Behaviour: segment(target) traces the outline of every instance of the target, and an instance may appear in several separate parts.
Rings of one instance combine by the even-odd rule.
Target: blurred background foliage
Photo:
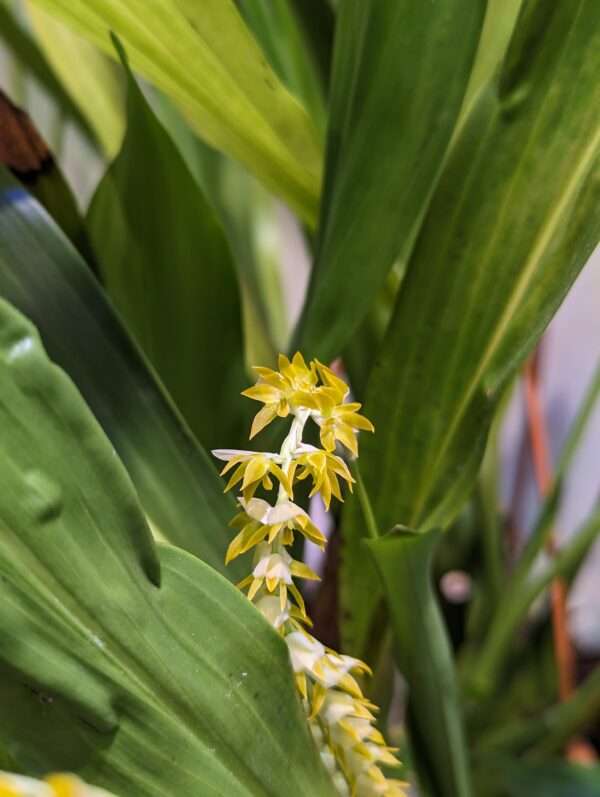
[[[310,595],[318,637],[368,661],[376,673],[367,688],[382,708],[380,722],[399,744],[420,793],[439,797],[599,796],[600,670],[596,669],[600,624],[593,608],[587,648],[579,642],[574,582],[598,580],[584,568],[600,529],[596,449],[586,471],[592,494],[567,513],[597,417],[600,371],[589,377],[598,323],[567,338],[559,316],[543,346],[538,341],[600,238],[600,17],[596,0],[441,0],[434,7],[412,0],[226,0],[129,0],[0,0],[0,296],[29,320],[2,304],[3,328],[25,336],[34,323],[50,359],[67,372],[123,463],[155,539],[193,554],[210,568],[165,547],[162,555],[180,580],[193,568],[201,596],[178,592],[178,607],[196,600],[215,650],[247,667],[226,645],[210,595],[219,592],[240,612],[232,592],[209,568],[222,572],[232,508],[206,451],[215,446],[246,448],[250,411],[238,394],[252,380],[250,365],[273,365],[278,352],[298,350],[341,368],[378,432],[363,441],[355,493],[334,518],[322,584]],[[151,787],[128,761],[149,734],[135,719],[149,696],[135,681],[130,651],[119,659],[130,680],[118,680],[87,653],[68,661],[26,624],[20,628],[34,653],[15,651],[11,634],[0,634],[0,665],[8,675],[0,700],[9,721],[0,736],[13,767],[32,772],[66,763],[131,796],[165,793],[159,765],[150,767]],[[226,794],[281,794],[285,766],[268,742],[246,772],[213,773]],[[298,772],[290,793],[329,794],[297,715],[284,706],[277,733],[296,732]],[[61,438],[19,437],[8,429],[23,409],[6,389],[2,456],[19,458],[17,442],[30,447],[34,461]],[[38,544],[23,520],[23,544],[6,543],[1,563],[11,573],[21,573]],[[66,730],[59,745],[24,685],[51,695]],[[567,380],[577,384],[570,428],[558,427],[548,402]],[[267,641],[248,667],[272,666],[285,682],[286,667],[267,630],[256,627]],[[191,703],[217,726],[227,709],[197,689]],[[197,770],[219,733],[200,735],[196,752],[174,765]],[[123,592],[123,616],[138,617],[137,597],[107,568],[106,581]],[[0,627],[15,628],[25,600],[17,589],[0,618]],[[119,636],[117,617],[96,607],[109,599],[100,586],[87,605]],[[587,268],[581,279],[596,319],[598,281]],[[75,733],[81,706],[105,734]],[[0,505],[3,526],[21,505],[8,491]],[[75,601],[81,598],[89,568],[68,586]],[[200,794],[198,783],[181,775],[179,794]],[[233,745],[242,754],[250,733],[242,722]],[[163,695],[168,711],[181,721],[175,692]],[[276,762],[271,786],[261,783],[270,754]],[[267,700],[261,684],[250,702],[259,713]],[[117,557],[133,563],[133,553],[113,540]],[[588,360],[573,376],[568,365],[584,351]],[[585,316],[584,297],[562,318]],[[47,594],[37,608],[53,624]],[[135,536],[124,508],[117,520]],[[137,561],[152,555],[137,541]],[[156,629],[157,644],[176,644]],[[158,664],[148,683],[165,677]],[[244,566],[224,573],[233,581]],[[185,654],[198,661],[202,646]]]

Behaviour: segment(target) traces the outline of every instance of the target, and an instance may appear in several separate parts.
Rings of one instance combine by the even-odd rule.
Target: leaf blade
[[[338,10],[325,178],[316,261],[303,314],[297,333],[296,347],[327,362],[339,354],[371,305],[395,259],[410,245],[445,155],[463,99],[483,19],[483,2],[465,3],[448,0],[437,4],[434,16],[427,5],[409,2],[348,0]]]
[[[221,483],[206,453],[201,450],[139,351],[128,335],[89,269],[36,202],[0,169],[0,293],[36,323],[52,356],[73,378],[126,465],[152,523],[165,539],[191,551],[218,569],[223,569],[226,544],[225,528],[234,510],[233,502],[223,495]],[[200,514],[204,519],[206,534],[199,534],[197,518]],[[238,576],[234,566],[231,577]]]
[[[109,29],[122,40],[130,56],[132,67],[175,100],[202,136],[211,144],[242,161],[269,187],[284,198],[309,224],[314,221],[320,181],[321,159],[317,135],[304,109],[283,87],[267,64],[258,46],[246,29],[231,0],[209,0],[203,4],[202,13],[188,0],[154,0],[150,15],[145,0],[133,0],[125,6],[117,0],[95,0],[91,3],[80,0],[33,0],[72,26],[111,55],[112,48],[108,36]]]
[[[104,176],[92,200],[87,222],[108,294],[157,371],[195,435],[208,450],[225,444],[238,448],[246,438],[251,416],[239,413],[237,397],[246,386],[240,300],[232,256],[222,228],[166,130],[160,125],[128,68],[123,54],[128,84],[127,131],[121,151]]]
[[[25,683],[35,684],[52,698],[44,702],[46,732],[55,725],[45,753],[43,738],[29,747],[29,731],[22,714],[10,716],[15,735],[10,746],[22,762],[30,753],[49,769],[56,767],[56,738],[62,739],[63,755],[70,755],[69,737],[84,734],[88,743],[77,751],[78,769],[89,780],[136,797],[160,796],[174,789],[181,794],[213,793],[256,797],[286,793],[299,796],[309,793],[331,797],[334,788],[319,760],[295,689],[286,645],[240,592],[201,561],[170,546],[156,550],[125,469],[69,379],[47,359],[32,325],[4,302],[0,303],[0,411],[4,489],[0,502],[2,590],[0,660],[18,672]],[[56,725],[66,712],[67,724]]]
[[[593,248],[600,226],[597,179],[600,132],[593,114],[599,87],[593,77],[600,29],[588,2],[546,14],[546,4],[540,1],[521,17],[497,86],[481,96],[452,153],[431,204],[398,299],[387,339],[369,386],[367,412],[388,434],[365,441],[362,461],[366,483],[382,528],[399,521],[418,526],[444,525],[452,518],[473,482],[493,409],[506,379],[535,342]],[[557,126],[554,114],[567,102],[570,108]],[[436,413],[425,417],[431,396],[435,396]],[[534,34],[541,42],[535,51],[527,45]],[[398,480],[398,451],[402,451],[402,477]],[[572,37],[564,37],[565,24],[572,31]]]

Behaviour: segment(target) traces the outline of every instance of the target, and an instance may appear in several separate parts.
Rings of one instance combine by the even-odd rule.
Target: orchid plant
[[[573,464],[600,394],[598,371],[560,453],[550,450],[540,390],[553,347],[534,357],[541,336],[600,239],[600,13],[592,0],[0,0],[0,771],[0,797],[376,797],[520,797],[600,793],[594,725],[600,703],[600,671],[580,659],[570,611],[571,589],[600,530],[600,509],[593,505],[579,530],[553,531]],[[508,507],[501,501],[502,463],[530,452],[538,479],[531,527],[519,513],[519,489]],[[523,380],[526,398],[523,449],[499,453],[509,398],[519,404]]]

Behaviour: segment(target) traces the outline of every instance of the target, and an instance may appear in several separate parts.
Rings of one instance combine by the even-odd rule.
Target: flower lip
[[[290,501],[285,501],[277,505],[273,506],[263,499],[254,497],[249,500],[239,497],[238,501],[246,513],[249,517],[266,525],[272,525],[285,522],[299,516],[305,516],[306,512],[294,503]]]

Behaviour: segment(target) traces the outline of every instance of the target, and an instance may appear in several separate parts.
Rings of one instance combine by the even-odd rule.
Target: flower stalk
[[[286,641],[297,687],[307,714],[308,723],[323,760],[340,795],[351,797],[404,797],[404,783],[385,777],[382,767],[398,765],[394,752],[374,725],[377,708],[364,697],[358,680],[370,670],[362,661],[326,648],[308,630],[312,625],[295,579],[319,579],[304,562],[295,561],[288,552],[297,532],[323,549],[327,541],[306,512],[293,501],[295,483],[307,479],[311,484],[310,496],[320,494],[328,510],[333,497],[342,502],[342,482],[352,491],[354,480],[344,460],[335,452],[338,443],[354,457],[358,454],[357,431],[374,431],[372,424],[358,412],[362,405],[345,401],[350,390],[344,381],[315,359],[308,367],[299,352],[290,361],[281,354],[278,371],[257,367],[258,382],[241,394],[264,404],[253,421],[250,437],[254,437],[277,417],[292,419],[279,453],[215,450],[214,456],[226,462],[222,475],[233,471],[225,491],[239,485],[239,511],[230,524],[239,531],[227,550],[226,562],[254,548],[253,571],[238,585]],[[319,427],[322,449],[303,443],[304,428],[311,419]],[[272,494],[277,481],[277,494],[273,503],[255,494],[260,489]]]

